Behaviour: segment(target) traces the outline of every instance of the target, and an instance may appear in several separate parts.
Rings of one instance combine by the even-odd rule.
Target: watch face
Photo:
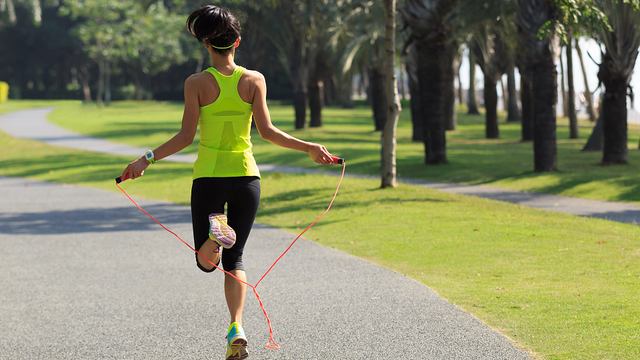
[[[145,153],[145,156],[146,160],[150,160],[153,159],[154,156],[152,152],[149,152]]]

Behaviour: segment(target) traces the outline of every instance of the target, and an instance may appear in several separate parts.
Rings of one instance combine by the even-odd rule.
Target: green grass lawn
[[[490,200],[445,193],[405,184],[395,189],[379,189],[379,180],[346,178],[331,211],[304,236],[309,239],[368,260],[422,282],[450,301],[514,340],[518,345],[545,359],[632,359],[640,357],[640,227],[543,211]],[[405,117],[400,126],[399,157],[404,157],[401,176],[473,183],[503,184],[517,189],[528,181],[561,191],[553,182],[565,183],[570,173],[588,183],[591,172],[597,172],[618,197],[631,190],[621,188],[617,176],[637,177],[637,150],[630,150],[631,165],[616,167],[597,166],[599,156],[577,152],[584,140],[559,140],[561,170],[567,168],[574,149],[579,163],[571,173],[565,170],[552,174],[542,174],[539,181],[531,171],[531,145],[517,142],[517,126],[501,124],[504,140],[490,141],[482,139],[482,118],[460,116],[460,128],[449,135],[449,166],[427,167],[421,164],[421,145],[409,142],[410,127]],[[0,132],[0,174],[97,187],[117,191],[113,180],[131,159],[54,147],[31,141],[14,139]],[[65,103],[53,114],[56,122],[85,133],[146,147],[156,147],[163,136],[170,137],[179,126],[181,105],[152,103],[116,103],[112,108],[99,111],[92,105]],[[297,234],[325,210],[338,181],[337,176],[263,173],[262,198],[257,221]],[[335,154],[347,158],[347,173],[378,173],[379,133],[372,132],[372,122],[366,109],[343,110],[327,109],[324,128],[290,132],[298,136],[323,142]],[[142,179],[122,183],[130,194],[188,204],[191,166],[161,161],[148,169]],[[305,154],[282,150],[254,138],[258,161],[316,168]],[[273,106],[274,121],[287,131],[292,127],[292,108]],[[504,165],[520,163],[521,175]],[[630,133],[630,143],[637,143],[637,134]],[[326,170],[339,171],[339,166],[328,166]],[[586,123],[581,130],[586,136],[589,127]],[[119,133],[118,126],[131,128]],[[485,174],[481,171],[484,166],[492,170]],[[469,157],[485,163],[476,165]],[[567,131],[559,129],[559,139]],[[465,155],[465,146],[472,154]]]
[[[495,140],[484,139],[484,117],[458,113],[458,129],[447,134],[449,165],[425,166],[423,144],[411,141],[411,125],[408,107],[404,107],[398,127],[397,161],[399,177],[469,184],[482,184],[519,190],[614,201],[640,203],[640,182],[636,181],[640,173],[639,126],[629,125],[629,165],[601,166],[601,152],[584,153],[580,151],[591,131],[593,125],[584,119],[580,124],[581,139],[569,140],[567,118],[558,118],[558,171],[550,173],[534,173],[532,142],[520,142],[520,124],[507,124],[502,113],[500,127],[501,139]],[[108,108],[97,110],[94,104],[81,105],[75,101],[57,107],[50,118],[55,123],[74,131],[132,145],[154,148],[171,137],[179,130],[182,113],[182,104],[150,102],[141,104],[134,102],[117,102]],[[380,132],[374,132],[370,109],[363,107],[348,110],[329,107],[323,111],[324,127],[298,130],[293,129],[293,110],[291,106],[276,105],[270,107],[273,123],[293,135],[308,140],[322,143],[335,155],[345,158],[349,166],[349,173],[376,175],[380,173]],[[307,155],[274,146],[261,139],[255,129],[252,137],[257,162],[315,168],[315,163],[308,161]],[[183,151],[190,153],[197,153],[197,142]],[[339,167],[326,167],[327,171],[339,171]]]

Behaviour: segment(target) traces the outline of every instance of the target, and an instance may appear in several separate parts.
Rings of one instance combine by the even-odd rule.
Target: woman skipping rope
[[[191,201],[194,247],[201,254],[196,254],[196,265],[204,272],[212,272],[216,269],[207,259],[216,264],[222,263],[222,268],[246,283],[246,278],[242,258],[244,247],[251,230],[258,208],[260,196],[260,174],[252,153],[250,134],[252,114],[261,138],[282,147],[306,152],[318,164],[327,165],[333,162],[331,155],[324,146],[300,140],[285,133],[272,125],[266,99],[266,83],[262,74],[236,65],[234,61],[235,50],[241,41],[239,20],[227,10],[213,5],[208,5],[194,11],[186,21],[187,30],[200,42],[204,44],[211,57],[211,67],[202,72],[188,77],[184,84],[184,94],[185,104],[181,129],[173,138],[129,164],[123,172],[121,179],[141,177],[149,165],[181,150],[192,143],[199,123],[200,129],[200,140],[198,156],[194,164]],[[247,359],[247,340],[242,327],[242,314],[246,293],[246,285],[225,273],[224,291],[232,323],[228,330],[226,359]],[[223,214],[226,203],[227,215]]]

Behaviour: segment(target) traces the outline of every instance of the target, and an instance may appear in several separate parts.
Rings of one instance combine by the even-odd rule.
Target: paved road
[[[399,181],[434,188],[442,191],[482,197],[533,207],[541,209],[635,224],[640,223],[640,206],[626,203],[600,201],[545,194],[523,192],[481,185],[466,185],[442,183],[411,179],[399,179]],[[37,109],[20,111],[0,116],[0,129],[14,137],[43,141],[53,145],[92,151],[101,153],[123,155],[137,157],[148,149],[123,145],[100,139],[83,136],[58,127],[48,122],[46,117],[54,108]],[[317,171],[277,165],[259,164],[261,171],[300,172],[312,173]],[[176,154],[166,158],[170,161],[192,163],[196,157],[188,154]]]
[[[0,341],[0,359],[221,359],[225,353],[226,310],[220,273],[204,274],[196,268],[192,251],[135,208],[124,195],[108,191],[15,178],[0,177]],[[280,351],[267,349],[268,328],[255,297],[248,294],[244,320],[253,359],[341,359],[528,359],[527,353],[515,348],[509,340],[416,281],[340,252],[301,238],[258,288],[272,321]],[[285,232],[257,224],[248,242],[245,254],[249,280],[253,284],[295,237]],[[139,203],[168,227],[191,243],[190,211],[187,207],[163,202],[138,199]]]

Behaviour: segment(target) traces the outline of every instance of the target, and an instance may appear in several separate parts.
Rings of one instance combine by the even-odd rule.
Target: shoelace
[[[252,285],[238,278],[229,272],[224,270],[212,262],[186,242],[174,232],[167,228],[139,206],[128,194],[125,190],[121,188],[118,182],[116,182],[116,186],[133,202],[138,209],[148,216],[159,225],[168,232],[172,234],[193,251],[198,254],[209,263],[224,273],[229,275],[233,278],[251,288],[256,296],[267,322],[270,334],[270,338],[266,346],[267,348],[274,349],[279,349],[280,347],[274,340],[273,335],[273,331],[271,322],[266,311],[263,303],[256,289],[260,283],[273,268],[291,248],[304,233],[317,223],[320,219],[324,217],[330,209],[337,195],[339,188],[344,177],[346,166],[346,162],[342,161],[343,168],[341,176],[331,201],[327,209],[312,223],[297,236],[289,246],[276,260],[255,285]]]

